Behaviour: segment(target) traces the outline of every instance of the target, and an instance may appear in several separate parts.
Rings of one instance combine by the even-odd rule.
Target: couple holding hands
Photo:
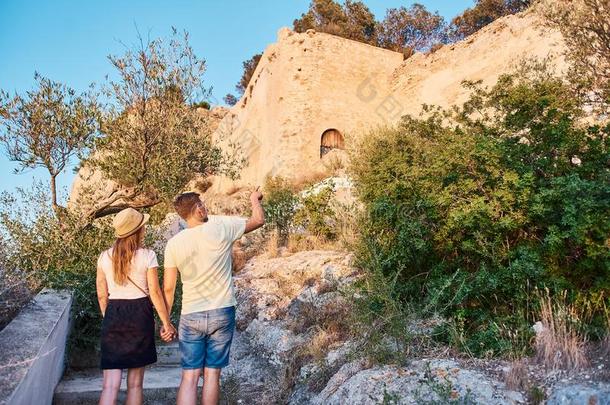
[[[251,195],[252,216],[248,218],[209,215],[198,193],[190,192],[181,194],[174,201],[174,208],[188,226],[167,242],[164,255],[163,287],[159,286],[157,257],[154,251],[143,247],[144,232],[149,216],[131,208],[124,209],[115,216],[113,223],[116,240],[111,248],[101,253],[98,259],[96,283],[98,299],[103,318],[101,337],[101,368],[103,372],[103,388],[99,403],[103,405],[116,403],[122,378],[122,370],[127,369],[127,405],[143,404],[143,382],[145,366],[157,362],[153,308],[157,311],[162,324],[160,335],[164,341],[170,341],[178,335],[181,355],[182,376],[177,398],[177,405],[197,404],[197,384],[203,372],[204,382],[202,400],[203,405],[218,404],[221,368],[227,366],[235,325],[235,298],[232,277],[231,245],[244,234],[259,228],[264,224],[264,214],[261,203],[262,195],[257,189]],[[178,273],[182,284],[182,306],[178,332],[171,323],[169,316],[173,305]]]

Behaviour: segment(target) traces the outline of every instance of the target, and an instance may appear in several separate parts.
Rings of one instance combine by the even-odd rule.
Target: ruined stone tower
[[[349,147],[350,137],[365,134],[367,130],[378,126],[395,124],[404,114],[418,114],[423,103],[446,107],[466,100],[469,92],[461,85],[464,80],[481,81],[487,85],[493,85],[501,74],[509,72],[524,58],[550,58],[560,62],[561,36],[556,32],[543,32],[536,13],[530,11],[499,19],[465,40],[445,46],[431,54],[417,54],[404,61],[402,54],[335,36],[310,30],[305,33],[296,33],[286,28],[279,29],[278,41],[266,48],[243,96],[222,120],[213,137],[225,147],[238,146],[247,161],[237,185],[263,185],[266,175],[279,175],[290,178],[302,176],[322,168],[323,155],[334,148]],[[214,179],[212,191],[223,192],[237,184],[226,179]]]

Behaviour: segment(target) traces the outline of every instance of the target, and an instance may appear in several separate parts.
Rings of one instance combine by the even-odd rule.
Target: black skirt
[[[101,338],[101,356],[100,369],[119,369],[138,368],[157,362],[155,343],[155,328],[152,303],[148,297],[136,299],[109,299],[102,325]]]

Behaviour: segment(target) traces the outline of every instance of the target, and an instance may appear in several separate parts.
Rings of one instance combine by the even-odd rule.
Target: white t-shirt
[[[165,268],[178,268],[182,284],[182,314],[186,314],[236,305],[233,286],[231,249],[233,243],[245,233],[246,218],[223,216],[209,216],[208,221],[201,225],[191,228],[184,229],[169,240],[165,249],[164,264]]]
[[[109,299],[135,299],[147,296],[131,282],[128,279],[124,285],[117,285],[114,280],[114,274],[112,260],[112,248],[102,252],[98,259],[97,266],[105,273],[109,295]],[[158,267],[157,257],[154,251],[142,248],[137,250],[132,261],[131,268],[128,276],[141,288],[148,294],[147,269]]]

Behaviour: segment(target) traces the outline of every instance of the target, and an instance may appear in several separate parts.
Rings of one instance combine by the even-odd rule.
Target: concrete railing
[[[70,309],[72,301],[72,296],[69,292],[57,291],[45,289],[38,294],[27,306],[23,308],[15,319],[0,332],[0,404],[20,405],[41,404],[51,404],[55,387],[63,374],[65,349],[70,323]]]

